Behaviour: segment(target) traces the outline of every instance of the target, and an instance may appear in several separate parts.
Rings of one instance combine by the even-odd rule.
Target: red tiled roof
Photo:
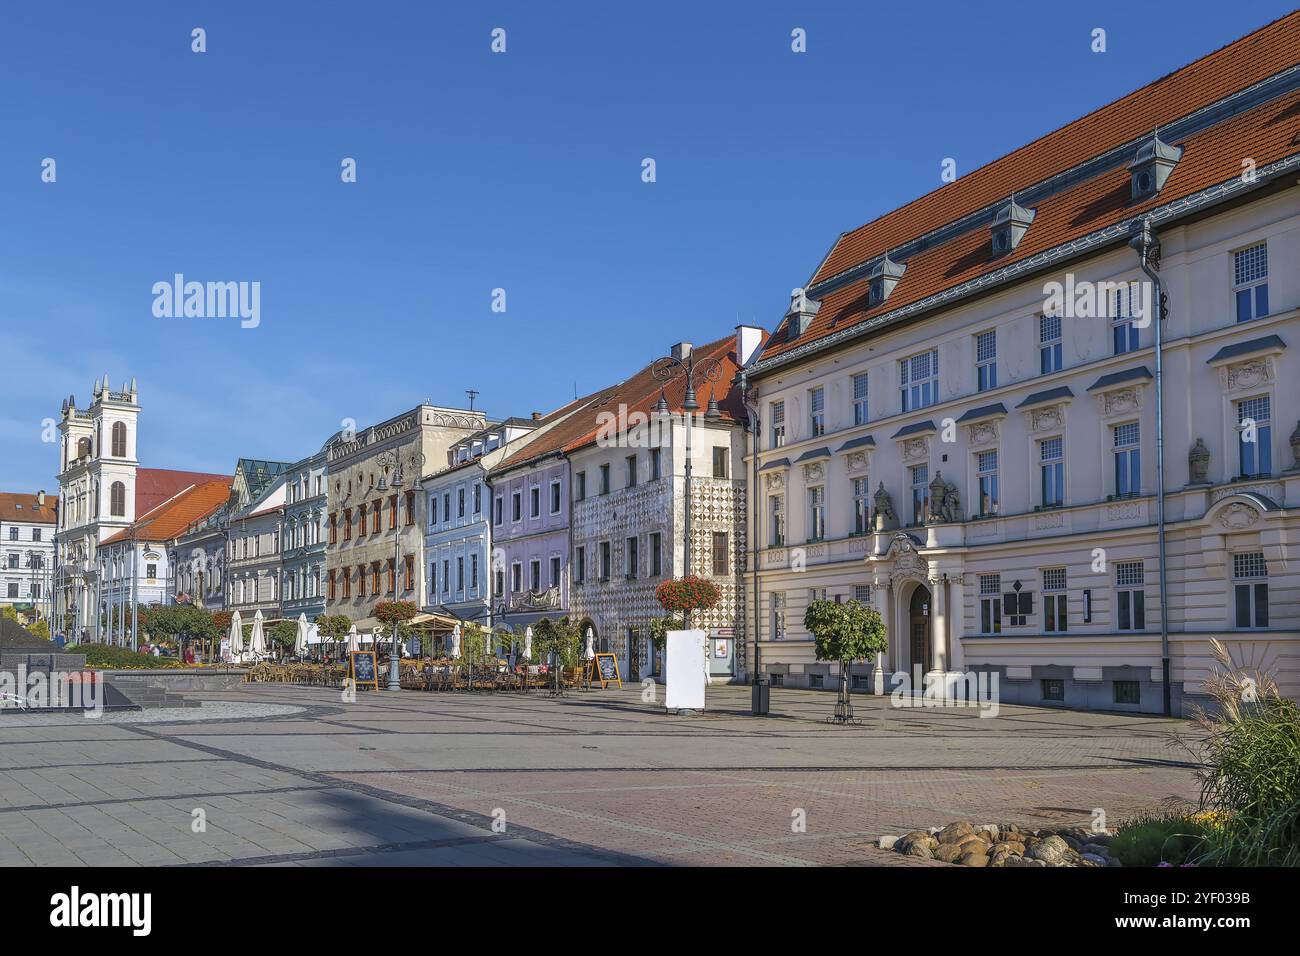
[[[194,483],[183,489],[171,499],[145,514],[132,525],[104,539],[99,543],[106,544],[127,540],[146,541],[163,541],[171,539],[181,533],[192,523],[205,517],[227,502],[230,492],[231,478],[219,478],[215,480]]]
[[[192,485],[214,481],[224,481],[228,487],[233,479],[229,476],[214,474],[146,468],[138,468],[136,474],[135,501],[135,514],[140,517],[174,497],[181,491]]]
[[[586,404],[547,432],[502,462],[492,471],[499,473],[551,454],[574,452],[594,442],[608,413],[618,415],[618,427],[622,431],[633,412],[649,413],[658,400],[662,389],[672,412],[680,414],[685,397],[686,383],[680,373],[666,383],[654,377],[651,363],[621,383],[601,391],[585,400]],[[715,358],[719,360],[719,374],[715,381],[697,386],[697,397],[701,413],[705,410],[711,390],[716,395],[723,421],[742,421],[745,417],[738,387],[733,384],[739,368],[736,360],[734,335],[694,348],[696,363]]]
[[[57,517],[57,496],[46,494],[44,507],[38,505],[37,496],[33,494],[0,492],[0,521],[46,524],[55,524]]]
[[[1300,10],[853,231],[840,236],[815,275],[812,284],[826,280],[934,230],[1004,200],[1022,190],[1300,63]],[[1184,147],[1184,153],[1159,195],[1139,204],[1130,204],[1127,169],[1113,169],[1035,204],[1036,218],[1013,253],[993,260],[988,228],[975,228],[904,259],[907,269],[886,302],[872,310],[865,307],[866,282],[858,281],[827,294],[809,328],[795,339],[788,339],[784,322],[762,353],[762,359],[772,358],[879,314],[895,310],[976,277],[1240,175],[1242,157],[1251,156],[1259,168],[1297,152],[1293,139],[1300,131],[1300,106],[1294,92],[1171,144]]]

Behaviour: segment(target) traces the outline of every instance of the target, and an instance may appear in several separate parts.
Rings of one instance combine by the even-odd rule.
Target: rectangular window
[[[773,641],[785,639],[786,633],[785,607],[786,605],[784,592],[772,592],[769,597],[770,611],[770,628]]]
[[[1042,508],[1062,506],[1064,499],[1064,479],[1063,440],[1060,436],[1040,441],[1039,447]]]
[[[868,420],[868,373],[860,373],[852,376],[854,422],[854,426],[866,424]]]
[[[435,493],[434,495],[429,496],[429,522],[431,527],[438,525],[438,498]]]
[[[784,546],[786,540],[785,523],[785,500],[784,495],[771,495],[769,499],[770,529],[769,546],[774,547]]]
[[[1141,487],[1141,474],[1139,440],[1140,434],[1139,423],[1131,422],[1112,427],[1113,441],[1115,492],[1116,497],[1126,497],[1139,495]]]
[[[937,350],[930,350],[900,361],[901,411],[906,412],[926,407],[938,402],[938,357]]]
[[[649,535],[649,549],[650,547],[649,560],[650,565],[649,572],[650,576],[659,576],[661,573],[661,537],[660,533],[656,532]]]
[[[1041,679],[1041,688],[1042,700],[1064,702],[1064,679]]]
[[[636,536],[626,538],[626,552],[625,571],[627,579],[634,579],[638,576],[639,570],[639,554],[638,552],[639,540]]]
[[[464,574],[465,570],[464,556],[457,556],[457,564],[456,587],[457,592],[463,593],[465,589],[465,578]]]
[[[1145,630],[1144,599],[1144,562],[1140,561],[1120,562],[1116,564],[1117,602],[1117,630]]]
[[[824,393],[824,389],[820,387],[809,390],[810,437],[818,437],[825,434]]]
[[[534,485],[530,490],[530,518],[539,518],[541,513],[540,498],[540,487]]]
[[[716,446],[712,449],[713,457],[713,477],[717,479],[727,479],[729,476],[729,462],[730,448],[726,446]]]
[[[522,497],[521,492],[517,491],[512,493],[512,522],[519,522],[522,518]]]
[[[661,476],[661,449],[657,448],[650,449],[650,457],[649,478],[651,481],[658,480]]]
[[[1138,298],[1141,286],[1136,281],[1122,286],[1114,291],[1111,301],[1111,318],[1113,349],[1115,355],[1123,354],[1137,350],[1139,346],[1139,331],[1135,323]]]
[[[979,499],[979,516],[990,516],[998,513],[999,497],[998,451],[976,453],[976,464]]]
[[[414,587],[414,555],[405,555],[403,565],[403,591],[411,591]]]
[[[575,499],[579,501],[585,500],[586,496],[586,471],[577,472],[576,480],[577,480]]]
[[[532,559],[529,563],[529,585],[530,589],[533,593],[537,593],[541,591],[541,563],[539,559]]]
[[[1237,402],[1237,428],[1239,436],[1239,458],[1240,476],[1247,477],[1272,475],[1271,454],[1271,396],[1264,395]]]
[[[1267,627],[1269,623],[1267,565],[1263,552],[1233,554],[1233,567],[1235,625],[1238,629]]]
[[[870,509],[871,497],[869,480],[865,478],[853,479],[852,489],[853,495],[854,535],[868,534],[870,530]]]
[[[561,579],[561,573],[562,565],[560,556],[552,556],[550,559],[550,587],[555,588],[560,587]]]
[[[854,585],[853,590],[853,599],[864,604],[869,604],[872,598],[870,585]]]
[[[494,512],[493,517],[494,525],[501,526],[503,519],[503,500],[501,496],[495,496],[493,503]]]
[[[634,487],[638,484],[637,467],[637,457],[635,454],[625,457],[625,487],[630,488]]]
[[[464,518],[465,514],[465,509],[466,501],[465,490],[463,487],[457,489],[458,505],[458,518]]]
[[[912,495],[912,525],[923,525],[929,510],[929,488],[928,465],[919,465],[909,468],[910,484]]]
[[[585,546],[576,546],[574,555],[573,576],[574,583],[579,584],[583,583],[585,579]]]
[[[808,542],[821,541],[825,534],[825,488],[820,486],[808,489],[809,518],[808,531]]]
[[[1044,315],[1039,317],[1039,332],[1040,374],[1048,374],[1059,371],[1063,368],[1062,344],[1062,329],[1060,316],[1052,316]]]
[[[555,515],[560,513],[561,509],[561,483],[557,480],[550,483],[550,514]]]
[[[512,593],[521,593],[523,589],[522,572],[522,565],[516,561],[511,568],[511,575]]]
[[[471,592],[477,592],[479,587],[479,556],[477,552],[470,554],[470,569],[469,588]]]
[[[769,447],[774,448],[782,447],[786,442],[785,409],[784,401],[772,402],[770,407],[771,431]]]
[[[979,633],[1002,633],[1002,575],[979,575]]]
[[[997,387],[996,342],[996,330],[990,330],[976,335],[976,353],[977,391],[985,391]]]
[[[1269,314],[1268,289],[1268,264],[1266,243],[1261,243],[1234,253],[1234,267],[1233,290],[1236,308],[1236,322],[1243,322]]]
[[[482,485],[476,482],[473,488],[473,513],[479,516],[482,512],[481,503],[482,505]]]
[[[1063,632],[1067,630],[1067,609],[1066,568],[1056,568],[1042,570],[1042,582],[1044,613],[1044,630],[1048,632]]]
[[[1119,704],[1140,704],[1140,682],[1131,680],[1115,680],[1113,684],[1113,702]]]
[[[599,467],[600,483],[600,495],[608,495],[611,489],[610,478],[610,464],[604,464]]]
[[[712,532],[712,573],[716,576],[723,576],[729,574],[729,535],[725,532]]]
[[[608,581],[611,573],[611,546],[609,542],[601,542],[599,546],[600,566],[600,581]]]

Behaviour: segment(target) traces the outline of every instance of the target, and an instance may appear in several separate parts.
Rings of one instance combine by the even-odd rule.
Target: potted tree
[[[853,662],[869,658],[885,650],[887,646],[886,630],[880,615],[875,609],[856,600],[841,603],[829,600],[816,600],[809,605],[804,618],[805,628],[815,637],[815,655],[818,660],[833,661],[840,663],[840,683],[833,721],[841,724],[855,721],[850,695],[849,668]]]

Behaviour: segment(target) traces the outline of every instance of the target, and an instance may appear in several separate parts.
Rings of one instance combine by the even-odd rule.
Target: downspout
[[[1160,243],[1147,217],[1131,224],[1129,245],[1139,253],[1141,269],[1153,285],[1153,298],[1149,310],[1154,312],[1154,378],[1155,400],[1158,560],[1163,702],[1164,716],[1172,716],[1171,691],[1171,670],[1168,625],[1167,553],[1165,513],[1163,390],[1163,322],[1166,309],[1166,298],[1158,272],[1160,261]]]
[[[749,433],[751,440],[751,478],[747,510],[752,518],[749,529],[750,543],[750,567],[754,607],[752,622],[754,642],[750,685],[757,685],[761,673],[760,650],[761,606],[758,570],[758,536],[759,532],[758,489],[758,440],[760,424],[756,405],[750,402],[748,374],[742,370],[740,374],[741,399],[749,419]]]

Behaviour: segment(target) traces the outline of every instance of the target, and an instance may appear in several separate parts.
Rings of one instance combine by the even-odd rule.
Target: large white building
[[[838,667],[817,661],[802,619],[810,600],[870,601],[886,621],[890,649],[876,662],[855,667],[855,687],[879,689],[878,674],[997,672],[1002,701],[1155,712],[1196,698],[1213,665],[1210,640],[1224,641],[1235,662],[1270,670],[1289,695],[1300,694],[1300,185],[1300,28],[1292,15],[840,238],[800,292],[746,379],[762,424],[751,461],[755,569],[749,599],[760,623],[760,669],[787,685],[831,687]],[[1162,374],[1166,552],[1162,568],[1159,537],[1157,371]],[[1167,296],[1161,353],[1156,352],[1154,278]]]
[[[0,493],[0,605],[13,606],[31,620],[48,619],[51,600],[50,586],[53,564],[55,527],[57,519],[57,499],[40,491],[35,494]]]

